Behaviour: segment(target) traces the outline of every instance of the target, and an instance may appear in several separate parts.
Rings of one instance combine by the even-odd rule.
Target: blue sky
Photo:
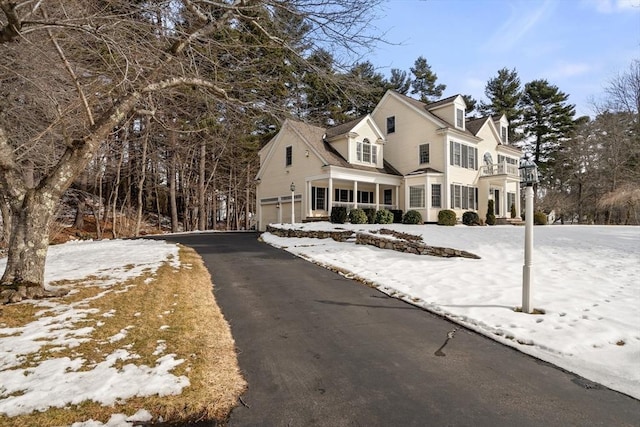
[[[640,0],[388,0],[374,25],[381,31],[386,31],[385,39],[395,45],[381,44],[367,58],[384,74],[388,76],[392,67],[408,71],[418,56],[424,56],[438,77],[438,82],[448,85],[444,96],[460,93],[469,94],[478,100],[484,99],[484,89],[487,81],[495,76],[500,68],[516,69],[523,85],[531,80],[544,78],[570,96],[569,102],[576,105],[578,115],[594,115],[590,100],[602,97],[603,88],[612,77],[627,70],[634,59],[640,59]]]

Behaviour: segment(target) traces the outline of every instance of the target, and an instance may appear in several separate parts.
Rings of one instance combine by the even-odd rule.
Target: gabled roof
[[[352,130],[359,122],[363,120],[367,116],[363,116],[337,126],[331,127],[326,130],[326,134],[327,138],[331,139],[331,138],[345,134]]]
[[[327,142],[325,136],[331,133],[335,136],[345,133],[352,129],[357,122],[363,119],[363,118],[331,128],[325,129],[302,122],[290,119],[284,121],[281,131],[287,126],[297,134],[301,139],[321,160],[325,165],[336,166],[357,170],[363,170],[382,173],[386,174],[402,176],[398,171],[384,160],[384,168],[378,168],[352,164],[347,161],[329,142]],[[335,128],[342,128],[348,130],[342,131],[339,129],[336,133]]]
[[[480,130],[490,118],[490,117],[486,116],[484,117],[472,119],[466,121],[466,127],[472,134],[477,136],[477,135]]]
[[[457,94],[452,96],[436,101],[425,104],[425,105],[427,109],[431,109],[444,105],[451,103],[459,96],[461,95]]]

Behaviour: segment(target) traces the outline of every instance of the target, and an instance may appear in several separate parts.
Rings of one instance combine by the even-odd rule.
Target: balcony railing
[[[507,175],[512,176],[519,177],[519,170],[518,165],[514,165],[506,162],[501,163],[488,165],[483,165],[481,168],[481,176]]]

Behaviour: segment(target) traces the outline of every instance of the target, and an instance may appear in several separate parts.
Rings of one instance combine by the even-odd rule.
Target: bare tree
[[[192,0],[142,2],[118,0],[20,1],[0,0],[0,55],[3,59],[0,69],[0,85],[7,101],[0,112],[0,193],[10,208],[11,228],[7,266],[0,281],[2,302],[49,295],[44,286],[44,266],[48,244],[48,231],[63,193],[83,171],[104,142],[139,108],[143,108],[148,95],[156,93],[169,98],[181,90],[199,91],[223,105],[278,114],[287,110],[280,97],[273,97],[273,89],[279,80],[265,60],[279,52],[279,63],[304,61],[305,50],[317,43],[349,54],[375,40],[368,25],[378,0],[222,0],[217,2]],[[289,45],[280,20],[281,15],[296,16],[309,24],[303,44]],[[35,162],[32,186],[25,177],[30,171],[28,162]]]

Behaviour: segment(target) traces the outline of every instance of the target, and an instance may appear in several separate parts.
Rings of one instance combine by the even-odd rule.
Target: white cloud
[[[527,2],[523,3],[519,2],[515,4],[511,4],[511,13],[509,18],[491,37],[483,47],[483,50],[494,50],[507,51],[515,47],[522,38],[534,29],[541,20],[555,5],[551,0],[545,0],[536,10],[524,10],[530,3]]]

